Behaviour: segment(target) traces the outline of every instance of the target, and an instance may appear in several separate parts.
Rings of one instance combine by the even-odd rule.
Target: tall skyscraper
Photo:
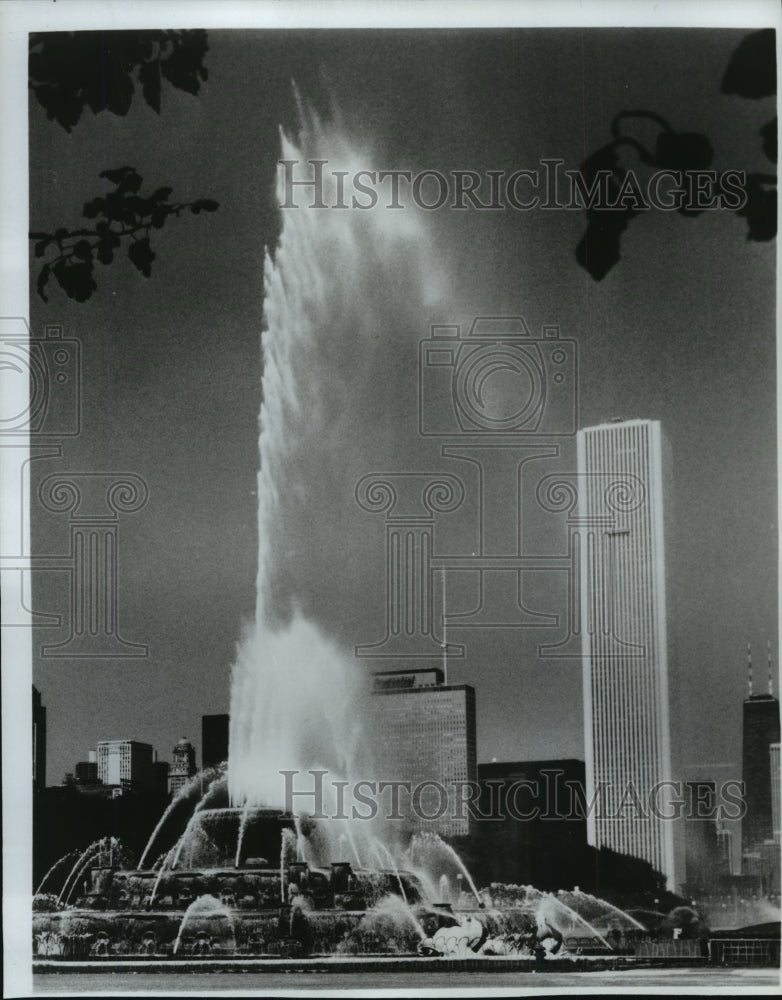
[[[40,692],[33,685],[32,690],[32,778],[34,791],[43,790],[46,786],[46,709],[43,705]]]
[[[752,851],[765,840],[770,840],[773,835],[771,771],[770,746],[780,742],[780,726],[779,703],[771,692],[771,675],[769,671],[768,693],[753,693],[751,663],[750,659],[748,696],[743,703],[742,776],[745,787],[746,814],[742,820],[742,855]]]
[[[603,424],[577,432],[579,491],[580,558],[586,782],[588,802],[599,794],[587,822],[589,843],[645,859],[666,876],[669,888],[675,889],[682,875],[677,869],[673,821],[648,810],[650,798],[665,810],[666,787],[659,784],[671,780],[666,603],[665,521],[670,485],[670,455],[659,422],[641,419]]]
[[[772,802],[772,827],[774,839],[778,842],[782,833],[782,818],[780,814],[780,798],[781,792],[780,783],[782,779],[780,771],[780,742],[771,744],[770,749],[771,796]]]
[[[202,765],[204,769],[219,765],[228,759],[229,737],[229,714],[224,714],[202,716]]]
[[[422,788],[417,805],[411,801],[409,810],[402,799],[402,811],[408,816],[410,828],[457,836],[467,835],[470,831],[469,814],[453,817],[454,782],[477,781],[475,710],[475,690],[469,685],[445,685],[443,672],[439,667],[395,672],[381,672],[374,675],[373,696],[371,700],[372,724],[378,761],[385,769],[377,778],[384,780],[409,781],[413,789]],[[445,788],[448,798],[446,802],[434,785],[424,788],[423,782],[436,782]],[[435,815],[443,806],[442,815]]]

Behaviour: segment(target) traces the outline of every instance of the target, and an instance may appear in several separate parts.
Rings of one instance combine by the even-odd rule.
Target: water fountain
[[[420,332],[420,316],[438,293],[428,238],[419,218],[395,212],[309,212],[285,212],[278,248],[266,257],[264,274],[263,399],[260,416],[259,549],[256,616],[238,648],[232,679],[229,768],[200,774],[175,796],[133,868],[117,843],[104,838],[81,853],[63,879],[65,862],[52,867],[43,882],[51,891],[36,898],[33,947],[38,958],[74,959],[131,956],[179,961],[208,956],[294,957],[323,955],[500,956],[533,960],[534,954],[612,953],[606,913],[590,898],[541,893],[531,887],[490,886],[481,893],[455,848],[433,833],[419,833],[403,848],[373,824],[322,819],[286,811],[279,772],[327,768],[332,776],[356,777],[365,755],[360,732],[362,682],[351,656],[314,621],[304,616],[295,583],[297,532],[311,519],[319,482],[335,475],[356,483],[355,469],[333,469],[334,457],[349,454],[341,443],[352,427],[345,403],[355,394],[377,393],[378,346],[390,322]],[[336,127],[325,126],[304,110],[300,147],[282,135],[282,157],[302,162],[319,158],[355,167],[360,160]],[[375,458],[376,441],[357,443],[356,466],[363,474]]]
[[[368,832],[356,831],[352,848],[342,846],[343,853],[374,855],[379,866],[365,869],[352,860],[330,860],[326,853],[345,835],[330,835],[322,829],[329,822],[270,809],[217,806],[195,808],[180,836],[157,868],[132,867],[118,842],[100,841],[81,854],[67,873],[62,865],[60,899],[50,893],[38,897],[34,922],[35,953],[38,957],[64,959],[117,956],[165,957],[174,960],[204,957],[400,954],[455,957],[502,956],[533,960],[536,948],[547,947],[552,957],[614,953],[626,944],[628,930],[642,931],[641,923],[610,904],[579,892],[548,894],[529,886],[494,885],[453,896],[454,868],[473,880],[451,845],[430,836],[419,837],[400,854]],[[423,877],[406,868],[404,855],[415,857]],[[623,942],[610,938],[616,925],[622,928]]]

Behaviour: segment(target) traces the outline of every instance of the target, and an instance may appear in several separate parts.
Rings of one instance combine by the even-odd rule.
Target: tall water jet
[[[258,569],[255,619],[238,647],[232,678],[229,765],[229,790],[232,803],[285,807],[282,771],[305,773],[312,767],[325,767],[331,776],[356,777],[361,736],[358,705],[365,673],[357,669],[351,649],[357,637],[349,631],[356,575],[347,568],[344,547],[351,543],[351,531],[333,531],[354,507],[353,486],[395,442],[393,421],[370,418],[395,398],[399,348],[388,344],[404,332],[406,357],[431,314],[431,302],[441,297],[422,220],[411,213],[380,210],[318,211],[302,206],[283,210],[279,243],[265,258],[258,494]],[[369,159],[351,144],[340,125],[324,123],[304,108],[298,141],[281,134],[282,160],[303,165],[314,159],[328,160],[323,197],[335,199],[333,171],[366,169]],[[411,395],[409,413],[414,414],[416,381],[404,376]],[[286,203],[282,170],[278,179],[278,200]]]

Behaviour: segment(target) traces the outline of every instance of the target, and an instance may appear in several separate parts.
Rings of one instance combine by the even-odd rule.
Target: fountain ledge
[[[535,957],[503,956],[477,956],[473,958],[428,958],[411,955],[397,956],[326,957],[305,959],[245,958],[141,958],[117,960],[113,958],[82,960],[33,959],[34,974],[61,973],[123,973],[144,971],[154,973],[219,971],[224,972],[305,972],[309,973],[390,972],[536,972]],[[577,956],[570,958],[547,958],[539,972],[557,972],[612,971],[631,968],[647,968],[662,965],[695,967],[706,963],[706,959],[688,958],[637,958],[633,956]]]

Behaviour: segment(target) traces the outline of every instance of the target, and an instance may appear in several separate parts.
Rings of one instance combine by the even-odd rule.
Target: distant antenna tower
[[[442,571],[442,596],[443,618],[442,634],[443,636],[442,648],[443,652],[443,664],[444,684],[447,685],[447,637],[446,614],[446,572],[444,568]]]
[[[767,639],[767,650],[768,672],[768,694],[773,696],[772,681],[772,665],[771,660],[770,641],[771,640]]]
[[[748,641],[747,646],[748,681],[748,685],[749,697],[752,697],[753,693],[753,679],[752,668],[751,649],[751,645]]]

